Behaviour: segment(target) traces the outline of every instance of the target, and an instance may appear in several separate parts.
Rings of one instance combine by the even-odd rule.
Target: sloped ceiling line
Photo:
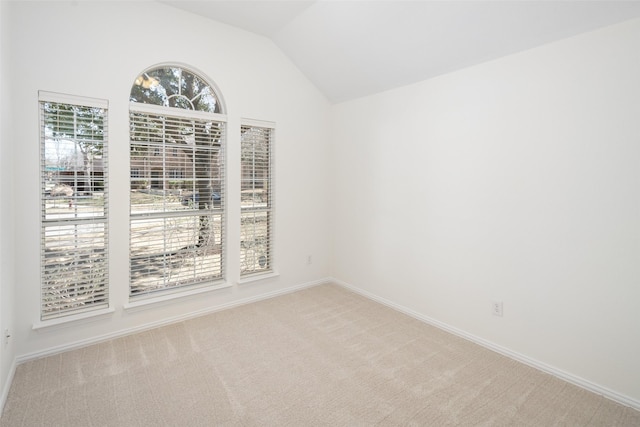
[[[542,0],[472,1],[452,0],[443,1],[423,0],[321,0],[315,1],[267,0],[259,1],[195,0],[161,0],[165,4],[271,38],[333,104],[346,101],[416,82],[619,22],[640,17],[640,1],[630,0]]]

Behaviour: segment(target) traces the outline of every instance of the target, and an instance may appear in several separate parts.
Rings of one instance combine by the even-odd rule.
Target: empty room
[[[415,0],[411,1],[0,0],[0,426],[398,426],[640,426],[640,1]]]

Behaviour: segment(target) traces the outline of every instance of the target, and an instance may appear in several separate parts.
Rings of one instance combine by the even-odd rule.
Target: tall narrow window
[[[40,91],[39,96],[41,130],[40,134],[41,164],[41,320],[48,320],[108,307],[108,232],[107,125],[107,101],[69,96]]]
[[[224,255],[224,151],[226,118],[222,115],[219,97],[205,79],[181,67],[165,66],[146,71],[137,78],[131,90],[130,107],[130,296],[134,298],[210,284],[223,279]]]
[[[241,277],[273,272],[273,198],[272,159],[274,127],[272,123],[244,120],[241,126],[241,236],[240,271]]]

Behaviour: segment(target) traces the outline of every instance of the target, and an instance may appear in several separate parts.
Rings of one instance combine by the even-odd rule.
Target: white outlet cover
[[[492,313],[493,315],[502,317],[503,315],[503,302],[501,301],[493,301],[492,304]]]

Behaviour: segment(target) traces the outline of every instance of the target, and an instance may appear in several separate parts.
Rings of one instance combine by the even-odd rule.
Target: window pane
[[[42,237],[41,256],[42,280],[41,303],[41,319],[45,320],[96,309],[108,307],[108,263],[107,214],[108,210],[107,157],[106,147],[107,137],[107,109],[103,108],[56,102],[46,99],[57,95],[41,93],[41,163]],[[77,98],[79,104],[95,102]]]
[[[241,126],[241,251],[240,256],[241,276],[268,272],[273,270],[272,231],[272,181],[271,170],[272,128],[257,126]]]
[[[222,279],[223,258],[221,254],[223,230],[223,155],[224,123],[208,120],[136,112],[133,103],[130,116],[131,130],[130,159],[131,169],[131,228],[130,245],[131,263],[130,270],[131,280],[130,295],[135,296],[213,281]]]
[[[184,286],[222,278],[222,260],[221,256],[222,234],[222,215],[201,216],[192,214],[187,216],[135,219],[131,221],[131,296],[138,295],[168,288]]]
[[[271,269],[270,236],[270,212],[264,211],[254,211],[241,213],[241,252],[240,257],[241,271],[241,275],[270,271]]]
[[[44,320],[75,312],[80,309],[92,309],[108,307],[107,290],[108,267],[107,258],[106,224],[97,223],[46,227],[44,231],[42,264],[43,272],[42,295],[42,319]]]
[[[163,116],[155,116],[142,113],[131,113],[132,138],[130,150],[131,178],[131,214],[190,210],[221,209],[222,181],[221,141],[223,134],[220,123]]]
[[[213,89],[202,79],[189,71],[176,67],[167,66],[149,70],[137,77],[132,88],[130,101],[163,106],[166,107],[215,113],[220,113],[220,104]]]

